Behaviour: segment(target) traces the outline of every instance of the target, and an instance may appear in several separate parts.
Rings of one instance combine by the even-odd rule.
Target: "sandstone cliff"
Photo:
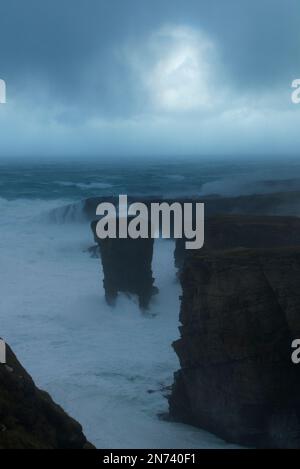
[[[0,449],[60,449],[64,448],[85,449],[94,448],[86,439],[79,424],[65,413],[62,408],[55,404],[47,393],[37,388],[32,379],[16,358],[11,350],[7,345],[7,364],[0,364]]]
[[[293,246],[300,245],[300,219],[296,217],[272,216],[225,215],[220,215],[205,219],[205,239],[204,246],[201,251],[202,253],[207,250],[219,250],[230,249],[239,247],[252,248],[264,248]],[[181,269],[184,263],[185,257],[194,253],[185,249],[185,239],[177,239],[174,255],[176,268]]]
[[[169,402],[171,418],[199,426],[217,434],[229,441],[241,444],[265,447],[300,447],[300,369],[291,362],[291,339],[300,337],[300,300],[299,291],[300,269],[300,248],[280,248],[276,249],[241,249],[203,253],[197,252],[187,260],[181,278],[183,292],[180,316],[181,325],[181,338],[173,344],[180,361],[181,369],[175,374],[175,381]]]
[[[227,197],[215,195],[180,198],[166,198],[161,195],[146,197],[128,197],[128,202],[142,202],[149,206],[150,202],[165,202],[169,203],[178,202],[182,203],[189,202],[203,202],[205,205],[205,210],[206,216],[213,216],[223,214],[237,214],[241,213],[249,215],[281,215],[298,216],[299,212],[300,196],[300,191],[294,191],[277,192],[262,194],[256,194]],[[83,201],[83,211],[86,218],[91,221],[95,219],[96,209],[99,203],[104,202],[110,202],[116,205],[118,202],[116,197],[108,197],[91,197]]]
[[[157,293],[157,289],[154,285],[154,279],[152,273],[152,263],[154,239],[149,238],[145,239],[140,238],[136,239],[127,238],[123,239],[118,238],[112,239],[108,238],[104,239],[98,239],[96,232],[96,220],[91,225],[95,241],[99,244],[100,255],[102,263],[104,277],[103,282],[107,304],[114,304],[119,291],[131,294],[135,294],[138,296],[139,304],[142,309],[147,309],[152,296]]]

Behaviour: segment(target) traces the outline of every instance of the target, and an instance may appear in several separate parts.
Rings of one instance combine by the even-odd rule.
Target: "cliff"
[[[250,248],[260,248],[283,247],[300,245],[300,219],[296,217],[278,216],[260,216],[238,215],[220,215],[205,219],[205,239],[204,246],[201,251],[230,249],[239,247]],[[174,255],[175,261],[175,265],[178,269],[182,268],[186,256],[192,255],[193,251],[185,250],[185,239],[177,239]]]
[[[300,337],[300,301],[299,290],[300,268],[300,248],[280,248],[276,249],[241,249],[203,253],[197,252],[187,259],[181,277],[183,293],[180,316],[182,337],[173,344],[180,361],[181,368],[175,375],[175,380],[169,402],[171,418],[192,424],[208,430],[231,442],[258,447],[300,447],[300,377],[299,368],[291,362],[291,339]]]
[[[276,216],[281,215],[298,216],[300,200],[300,191],[290,190],[292,191],[275,192],[264,194],[257,194],[233,196],[229,197],[215,195],[205,196],[178,198],[166,198],[161,195],[155,195],[148,197],[128,197],[128,202],[142,202],[148,205],[152,202],[165,202],[169,203],[178,202],[182,203],[189,202],[204,202],[206,217],[210,216],[214,216],[222,214],[232,214],[241,213],[249,215],[272,215]],[[112,196],[110,197],[92,197],[84,200],[82,208],[86,219],[91,221],[95,219],[96,209],[99,203],[104,202],[110,202],[117,205],[117,198]]]
[[[87,449],[94,447],[86,439],[79,424],[65,413],[62,408],[55,404],[49,395],[36,387],[32,379],[19,362],[11,349],[7,345],[7,364],[0,364],[0,449],[60,449],[64,448]]]

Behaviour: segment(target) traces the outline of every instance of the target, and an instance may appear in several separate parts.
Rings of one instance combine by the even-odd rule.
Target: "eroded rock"
[[[300,268],[300,248],[280,248],[276,249],[239,249],[227,251],[201,253],[197,252],[187,259],[181,277],[183,292],[180,316],[181,325],[181,338],[174,343],[174,348],[180,360],[181,369],[175,374],[175,381],[169,402],[171,418],[204,428],[229,441],[245,445],[265,447],[300,447],[300,369],[291,362],[291,345],[293,338],[300,338],[300,298],[299,294]]]
[[[0,364],[0,449],[61,449],[65,448],[84,449],[90,449],[94,447],[86,439],[82,431],[81,425],[64,412],[62,408],[53,402],[48,393],[37,388],[29,375],[19,362],[8,345],[6,355],[7,364]]]
[[[113,305],[119,292],[124,292],[130,294],[135,294],[138,296],[139,304],[142,309],[147,309],[153,295],[157,293],[157,289],[154,285],[154,279],[152,273],[152,262],[154,241],[152,238],[142,239],[143,238],[133,239],[129,238],[123,239],[117,238],[113,239],[109,238],[103,239],[99,239],[96,234],[96,227],[97,221],[93,221],[91,225],[95,240],[99,246],[103,270],[104,278],[103,282],[107,303]]]
[[[241,247],[246,248],[264,248],[293,246],[300,245],[300,219],[296,217],[270,216],[227,215],[218,215],[220,216],[210,217],[205,220],[205,236],[204,247],[200,250],[203,252],[209,250],[221,250]],[[193,255],[193,250],[185,250],[185,239],[177,239],[174,255],[175,261],[175,266],[180,270],[183,266],[185,258],[190,255]]]

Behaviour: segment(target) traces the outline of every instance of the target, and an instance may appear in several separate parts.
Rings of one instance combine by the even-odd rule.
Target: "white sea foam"
[[[113,187],[113,184],[104,182],[98,182],[82,183],[78,183],[67,181],[57,181],[56,184],[67,187],[76,187],[83,190],[96,189],[108,189]]]
[[[300,180],[288,174],[286,178],[280,179],[277,173],[275,174],[266,174],[264,178],[261,174],[255,174],[245,175],[234,180],[232,177],[227,177],[204,183],[201,189],[200,195],[204,196],[211,195],[217,195],[229,197],[258,194],[269,194],[279,192],[298,191]]]
[[[37,216],[59,204],[63,205],[66,201],[31,201],[21,200],[10,202],[0,199],[1,221],[0,257],[1,283],[0,309],[1,313],[0,333],[5,340],[11,344],[23,364],[32,375],[37,385],[49,391],[55,400],[82,423],[84,431],[89,439],[99,447],[125,447],[174,448],[218,447],[226,445],[211,434],[186,425],[162,421],[157,416],[158,412],[167,412],[167,403],[160,389],[172,383],[173,373],[179,366],[177,358],[171,347],[171,342],[178,337],[179,286],[176,282],[173,266],[173,244],[163,240],[156,243],[154,263],[154,273],[160,292],[148,316],[141,315],[136,303],[122,295],[113,310],[105,304],[102,286],[100,261],[89,257],[85,250],[94,240],[87,224],[61,225],[37,222]]]
[[[84,208],[85,206],[85,202],[84,200],[77,202],[59,204],[59,206],[46,210],[37,217],[36,220],[42,222],[49,222],[57,224],[79,223],[86,222],[88,218]]]

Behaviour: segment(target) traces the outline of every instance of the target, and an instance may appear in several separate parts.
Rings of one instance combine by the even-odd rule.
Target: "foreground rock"
[[[173,344],[180,361],[181,369],[175,374],[175,381],[169,402],[171,418],[204,428],[231,442],[258,447],[300,447],[300,369],[291,362],[291,343],[294,338],[300,338],[300,298],[299,294],[300,272],[300,248],[282,248],[266,250],[253,250],[241,249],[203,254],[199,252],[187,259],[181,278],[183,293],[180,316],[181,326],[181,338]]]
[[[28,373],[20,364],[11,350],[7,345],[7,364],[0,364],[0,449],[59,449],[63,448],[88,449],[94,447],[86,439],[79,424],[65,413],[62,408],[55,404],[47,393],[37,388]]]
[[[141,309],[147,309],[153,295],[157,293],[157,289],[154,285],[154,279],[152,273],[152,264],[154,240],[150,238],[146,239],[139,238],[135,239],[128,238],[124,239],[117,238],[113,239],[108,238],[104,239],[99,239],[96,234],[96,220],[91,225],[95,240],[99,246],[103,269],[104,278],[103,282],[107,304],[113,305],[119,292],[123,292],[137,295]]]

